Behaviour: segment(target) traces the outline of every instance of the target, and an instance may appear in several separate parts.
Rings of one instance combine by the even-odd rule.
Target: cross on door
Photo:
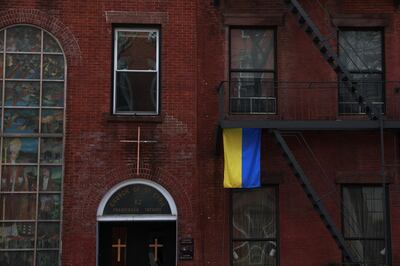
[[[118,238],[118,242],[117,244],[113,244],[112,247],[113,248],[117,248],[117,262],[120,262],[121,260],[121,250],[122,248],[126,248],[126,244],[121,244],[121,240],[122,239]]]
[[[154,243],[149,245],[150,248],[154,248],[154,259],[156,263],[158,260],[158,248],[164,247],[163,246],[163,245],[158,243],[158,239],[156,237],[154,240]]]
[[[137,143],[137,155],[136,160],[137,158],[136,167],[136,174],[139,175],[140,163],[140,143],[155,143],[158,141],[152,140],[141,140],[141,130],[140,126],[138,126],[137,133],[137,140],[122,140],[119,142],[130,143]]]

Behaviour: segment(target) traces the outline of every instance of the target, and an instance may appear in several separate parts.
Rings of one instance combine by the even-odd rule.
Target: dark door
[[[99,266],[176,266],[176,222],[161,222],[99,222]]]

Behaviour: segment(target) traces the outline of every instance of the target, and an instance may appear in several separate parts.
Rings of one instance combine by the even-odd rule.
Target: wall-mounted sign
[[[182,260],[192,260],[194,255],[194,245],[193,238],[184,238],[180,240],[179,247],[179,259]]]
[[[168,202],[164,196],[156,189],[150,186],[142,184],[133,184],[124,187],[116,191],[111,197],[106,204],[104,211],[105,215],[138,214],[171,214],[171,210]]]

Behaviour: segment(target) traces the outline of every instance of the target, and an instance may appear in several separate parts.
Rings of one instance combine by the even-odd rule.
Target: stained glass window
[[[234,266],[246,266],[250,265],[261,266],[274,266],[278,265],[277,258],[278,251],[277,218],[277,189],[274,187],[264,187],[259,189],[243,190],[235,190],[232,195],[232,218],[231,223],[232,233],[232,261]]]
[[[0,129],[1,136],[0,145],[1,154],[0,181],[0,265],[25,266],[55,266],[60,265],[60,226],[62,206],[63,152],[64,132],[65,58],[57,41],[48,33],[36,27],[25,25],[19,25],[6,28],[0,31]]]
[[[114,57],[114,105],[113,110],[114,114],[131,115],[159,115],[159,29],[129,29],[115,28],[114,42],[115,46]]]

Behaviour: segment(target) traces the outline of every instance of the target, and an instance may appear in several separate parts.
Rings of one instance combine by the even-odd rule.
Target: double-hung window
[[[236,266],[246,266],[250,265],[265,266],[274,266],[278,265],[277,259],[278,257],[277,211],[277,187],[271,186],[257,189],[245,190],[234,190],[232,193],[232,216],[231,220],[232,240],[232,264]]]
[[[357,83],[357,88],[360,94],[384,112],[384,88],[383,84],[384,79],[383,60],[383,30],[362,30],[344,29],[339,32],[339,52],[340,56],[351,75],[352,81]],[[339,86],[339,114],[361,114],[365,113],[365,109],[360,107],[358,100],[351,95],[348,88],[344,86]]]
[[[270,29],[248,28],[231,28],[230,31],[230,94],[229,92],[230,112],[233,114],[272,114],[276,113],[276,101],[274,81],[275,71],[275,31]]]
[[[113,113],[119,115],[159,115],[159,30],[154,28],[133,28],[115,28],[114,33],[114,63],[113,78],[114,82],[113,87]]]
[[[383,195],[384,191],[383,186],[352,185],[347,185],[342,188],[343,202],[343,207],[342,216],[344,237],[353,251],[354,255],[359,258],[363,265],[385,265],[385,257],[386,253],[385,244],[385,230],[384,199]]]

